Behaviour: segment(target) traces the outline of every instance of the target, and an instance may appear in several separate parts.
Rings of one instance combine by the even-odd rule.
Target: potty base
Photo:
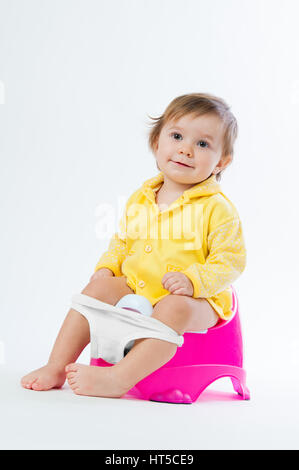
[[[246,373],[244,369],[235,366],[206,364],[204,365],[196,365],[176,367],[165,367],[165,365],[136,384],[126,395],[133,396],[140,399],[167,403],[186,404],[191,404],[195,402],[201,394],[210,384],[219,379],[225,377],[231,378],[234,389],[240,396],[244,400],[250,400],[250,394],[245,382],[246,378]],[[108,363],[100,358],[92,358],[90,362],[91,366],[109,367],[115,365]]]

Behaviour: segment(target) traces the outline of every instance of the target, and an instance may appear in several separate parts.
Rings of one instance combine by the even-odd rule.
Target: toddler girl
[[[135,293],[146,297],[153,306],[152,316],[172,328],[181,336],[184,332],[205,330],[215,325],[219,318],[228,319],[232,313],[232,294],[231,283],[237,279],[245,268],[246,256],[241,222],[235,206],[223,193],[219,182],[223,171],[233,160],[233,147],[237,134],[237,122],[228,105],[221,99],[210,94],[192,93],[175,98],[160,117],[154,118],[149,137],[149,145],[155,157],[160,174],[147,180],[128,199],[120,226],[121,230],[112,237],[108,251],[104,253],[95,267],[95,271],[82,293],[113,305],[126,295]],[[90,340],[89,324],[85,317],[75,310],[70,309],[60,330],[47,364],[22,378],[21,383],[23,387],[38,391],[61,387],[66,379],[75,394],[108,397],[121,397],[137,383],[170,360],[176,352],[177,345],[160,339],[150,338],[136,340],[131,350],[112,367],[96,367],[74,363]]]

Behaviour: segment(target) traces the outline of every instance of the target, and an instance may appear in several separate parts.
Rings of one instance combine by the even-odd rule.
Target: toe
[[[70,363],[72,364],[68,364],[65,368],[65,371],[68,372],[76,372],[78,369],[78,367],[76,363]]]
[[[42,387],[39,381],[37,380],[31,384],[31,388],[34,390],[38,391],[42,390]]]
[[[31,389],[32,389],[34,384],[38,381],[38,378],[36,378],[32,380],[27,382],[26,387],[26,388]]]
[[[68,372],[66,376],[69,381],[69,379],[73,379],[77,376],[76,375],[74,372]]]
[[[72,390],[72,391],[76,393],[76,389],[77,391],[78,389],[79,388],[77,383],[72,381],[70,382],[68,382],[70,387]]]
[[[31,378],[31,379],[27,377],[25,377],[21,379],[21,385],[25,388],[31,388],[32,383],[37,379],[35,379]]]

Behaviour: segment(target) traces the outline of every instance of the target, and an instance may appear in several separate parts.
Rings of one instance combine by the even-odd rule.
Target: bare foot
[[[114,367],[106,367],[90,366],[74,363],[73,363],[66,366],[65,370],[67,374],[67,381],[75,394],[92,396],[107,397],[120,397],[126,393],[131,387],[126,387],[120,379],[116,372],[114,371]]]
[[[24,388],[31,389],[37,391],[42,391],[49,390],[53,388],[61,388],[65,381],[66,377],[65,371],[58,367],[53,365],[48,364],[41,368],[36,370],[25,376],[21,380],[21,384]]]

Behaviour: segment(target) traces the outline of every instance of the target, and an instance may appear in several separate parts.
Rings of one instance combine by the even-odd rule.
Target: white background
[[[297,0],[185,0],[0,0],[0,140],[1,268],[0,369],[2,401],[0,445],[4,448],[194,448],[298,448],[299,339],[298,334],[298,144],[299,66],[297,24],[299,9]],[[60,391],[34,393],[19,387],[19,377],[45,363],[74,293],[80,292],[88,282],[98,259],[108,245],[109,239],[99,240],[96,235],[96,209],[102,202],[116,206],[120,197],[125,199],[147,179],[157,174],[156,165],[147,145],[148,117],[160,115],[174,97],[190,92],[208,92],[222,97],[229,103],[238,120],[240,130],[233,163],[224,173],[221,183],[223,191],[234,202],[243,223],[248,259],[246,270],[234,284],[239,298],[245,350],[245,364],[252,401],[233,400],[232,387],[223,380],[215,384],[215,389],[223,391],[222,399],[209,390],[191,407],[148,402],[78,397],[66,386]],[[88,348],[79,361],[88,363]],[[178,430],[171,438],[169,431],[174,425]]]

